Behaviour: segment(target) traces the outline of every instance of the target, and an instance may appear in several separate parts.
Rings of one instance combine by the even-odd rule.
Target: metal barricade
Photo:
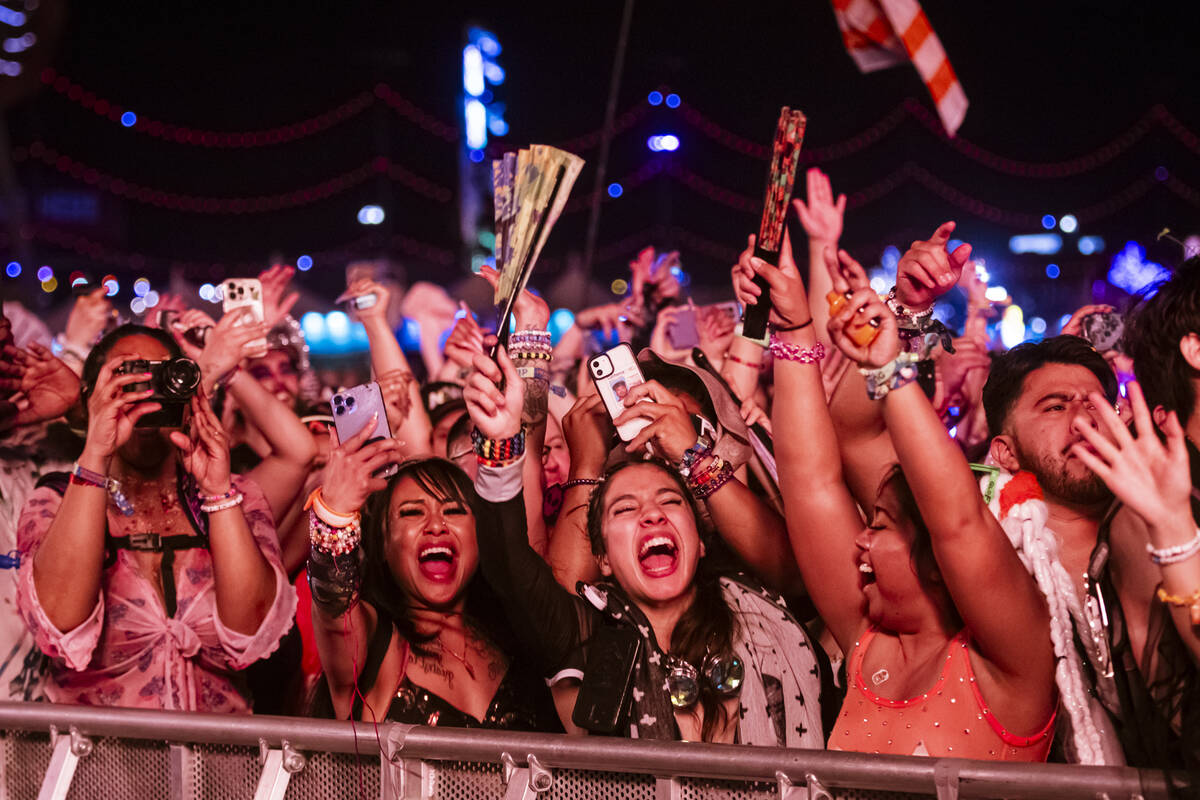
[[[880,800],[983,798],[1067,800],[1154,800],[1167,797],[1167,775],[1134,769],[1022,764],[832,752],[423,727],[386,723],[378,726],[296,718],[149,711],[26,703],[0,703],[0,800],[117,800],[121,798],[180,800],[355,798],[467,800],[589,800],[596,797],[620,800]]]

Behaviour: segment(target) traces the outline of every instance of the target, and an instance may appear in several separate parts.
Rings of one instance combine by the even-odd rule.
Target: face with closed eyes
[[[413,477],[407,476],[397,482],[390,500],[385,556],[391,571],[412,605],[442,610],[454,609],[462,604],[466,587],[476,571],[478,556],[474,515],[467,503],[450,496],[438,496],[428,491]]]
[[[611,477],[603,489],[601,531],[606,553],[599,557],[602,572],[613,577],[636,603],[658,605],[678,600],[691,590],[698,563],[704,552],[692,509],[676,481],[659,467],[651,464],[639,464],[622,469]]]

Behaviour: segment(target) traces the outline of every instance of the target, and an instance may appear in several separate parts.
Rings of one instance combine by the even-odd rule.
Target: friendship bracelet
[[[231,485],[231,488],[223,494],[208,496],[198,493],[197,498],[203,505],[216,503],[230,498],[238,494],[237,488]]]
[[[318,486],[309,496],[304,506],[304,510],[310,510],[326,523],[335,527],[344,527],[357,521],[360,517],[360,512],[346,513],[337,511],[328,506],[323,499],[322,487]]]
[[[818,343],[812,348],[803,348],[789,343],[783,342],[772,336],[770,345],[768,349],[775,358],[805,364],[818,364],[825,356],[826,352],[823,344]]]
[[[809,320],[799,324],[790,326],[772,326],[774,331],[779,332],[791,332],[805,328],[813,324],[813,320],[810,316]]]
[[[1176,607],[1189,609],[1191,625],[1196,626],[1200,625],[1200,589],[1196,590],[1189,595],[1179,596],[1168,593],[1160,586],[1156,593],[1159,600],[1166,604]]]
[[[478,428],[473,428],[471,434],[473,448],[480,464],[494,467],[505,466],[518,460],[525,453],[525,433],[523,428],[515,436],[504,439],[496,440],[485,438]]]
[[[309,522],[310,545],[315,549],[324,553],[335,556],[344,555],[351,552],[357,548],[361,541],[361,525],[357,519],[345,526],[333,526],[320,519],[313,510],[309,512]]]
[[[884,300],[889,308],[896,316],[899,322],[908,327],[922,329],[932,316],[934,309],[933,304],[921,311],[915,311],[907,308],[896,299],[896,287],[892,286]]]
[[[920,359],[917,353],[901,353],[895,360],[877,369],[859,368],[859,372],[865,377],[867,395],[872,400],[878,400],[884,397],[891,391],[899,388],[917,379],[918,375],[917,363]]]
[[[210,504],[204,504],[200,506],[200,510],[205,513],[213,513],[233,508],[242,504],[244,500],[244,494],[238,493],[233,496],[222,501]]]
[[[702,434],[697,440],[682,456],[678,470],[684,478],[688,478],[694,466],[705,457],[711,454],[714,443],[711,438]]]
[[[536,351],[519,349],[515,349],[509,353],[510,358],[516,360],[541,360],[548,361],[552,360],[552,352],[546,351]]]
[[[697,500],[705,500],[731,480],[734,476],[733,469],[729,463],[718,456],[714,456],[712,463],[702,472],[687,479],[687,485]]]
[[[1190,540],[1182,544],[1157,549],[1148,543],[1146,547],[1152,562],[1160,566],[1174,564],[1188,559],[1200,552],[1200,529],[1197,529],[1196,535]]]
[[[761,370],[766,368],[766,364],[762,362],[755,363],[739,357],[730,352],[726,352],[725,358],[734,362],[756,369]]]

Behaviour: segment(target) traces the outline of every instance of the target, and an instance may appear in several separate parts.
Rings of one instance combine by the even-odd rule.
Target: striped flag
[[[911,61],[931,94],[945,129],[952,137],[962,122],[968,107],[968,100],[947,58],[944,50],[917,0],[831,0],[846,49],[862,72],[870,72]]]

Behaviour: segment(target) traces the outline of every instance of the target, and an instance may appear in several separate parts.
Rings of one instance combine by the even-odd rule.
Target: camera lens
[[[352,407],[354,406],[355,402],[353,397],[348,397],[346,400],[346,406],[348,407]]]
[[[191,397],[195,392],[199,384],[201,376],[199,366],[193,361],[184,357],[166,362],[163,366],[162,375],[162,386],[164,394],[179,399],[186,399]]]

